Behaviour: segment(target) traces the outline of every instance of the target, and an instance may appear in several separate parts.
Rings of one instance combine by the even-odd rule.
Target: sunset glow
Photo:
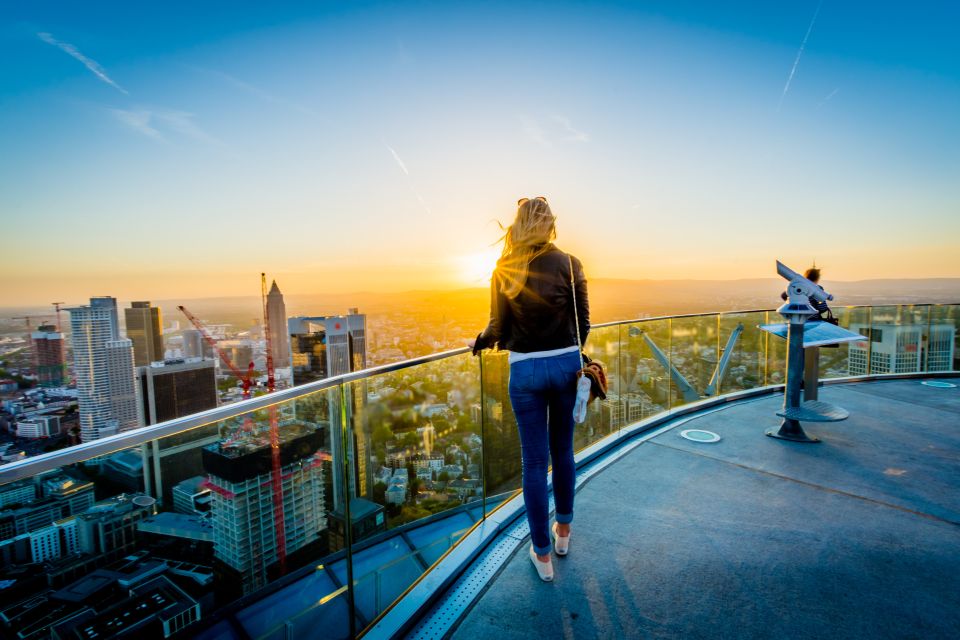
[[[647,279],[771,277],[774,256],[798,265],[817,259],[835,279],[960,276],[960,181],[956,178],[960,143],[960,59],[942,46],[957,15],[874,10],[868,22],[854,7],[825,2],[810,33],[812,7],[799,3],[609,5],[558,3],[547,13],[522,3],[480,5],[367,3],[233,12],[165,4],[149,9],[61,7],[55,16],[39,3],[9,8],[0,40],[3,59],[23,61],[0,70],[0,204],[5,240],[0,267],[0,305],[29,305],[108,294],[127,299],[251,295],[258,271],[274,273],[291,293],[379,291],[486,286],[502,224],[510,224],[518,196],[547,195],[558,220],[558,246],[582,257],[589,278]],[[517,24],[536,24],[545,37],[534,43],[516,33]],[[804,228],[802,240],[783,234],[791,218]]]

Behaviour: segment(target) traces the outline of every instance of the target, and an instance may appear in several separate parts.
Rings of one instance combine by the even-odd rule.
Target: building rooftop
[[[956,637],[960,618],[960,389],[939,389],[911,380],[838,385],[821,389],[821,398],[845,407],[852,414],[846,422],[806,428],[824,440],[818,444],[797,444],[764,437],[764,428],[774,425],[782,395],[734,403],[691,419],[680,419],[638,443],[623,445],[633,449],[594,477],[579,479],[570,556],[554,560],[555,582],[540,583],[528,558],[529,537],[514,544],[515,552],[456,628],[453,638],[606,637],[626,638],[765,637]],[[679,436],[686,429],[708,429],[722,438],[715,444],[694,443]]]

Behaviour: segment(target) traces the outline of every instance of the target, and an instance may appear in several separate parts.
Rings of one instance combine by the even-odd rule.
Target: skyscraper
[[[137,370],[143,408],[144,423],[150,425],[188,415],[216,407],[218,402],[216,377],[213,360],[202,360],[198,358],[154,362]]]
[[[276,282],[274,280],[267,297],[267,312],[270,328],[270,337],[273,356],[273,363],[276,368],[290,367],[290,340],[286,330],[287,324],[286,311],[283,296]]]
[[[297,385],[362,369],[366,367],[366,354],[365,315],[359,313],[357,308],[350,308],[347,316],[295,317],[288,319],[290,338],[293,381]],[[372,475],[367,473],[370,434],[360,430],[354,430],[353,437],[348,443],[348,451],[343,452],[340,438],[336,436],[340,431],[342,419],[340,393],[330,392],[328,403],[329,410],[331,469],[334,508],[340,508],[343,497],[348,494],[353,497],[363,496],[372,491]],[[346,410],[348,423],[361,412],[366,399],[365,382],[359,382],[359,389],[352,385],[345,391],[348,398]],[[349,486],[345,492],[340,479],[344,476],[336,467],[345,460],[351,469]]]
[[[55,387],[64,385],[66,381],[66,366],[64,346],[64,334],[58,331],[54,325],[41,325],[31,335],[34,358],[40,386],[45,387]]]
[[[134,362],[137,367],[148,365],[152,362],[163,360],[164,356],[162,319],[161,308],[151,306],[149,301],[132,302],[130,308],[125,309],[126,333],[128,338],[133,342]]]
[[[351,308],[347,316],[291,317],[287,322],[291,351],[294,383],[298,385],[366,368],[366,317],[355,308]]]
[[[137,401],[132,341],[120,338],[116,301],[113,297],[96,297],[90,299],[90,305],[70,308],[71,334],[80,419],[81,441],[86,442],[114,433],[139,426],[139,405]]]
[[[243,593],[249,593],[265,585],[268,578],[268,568],[278,562],[277,525],[274,519],[275,507],[273,486],[271,480],[271,449],[265,433],[244,433],[228,440],[221,440],[202,449],[203,467],[208,477],[206,486],[212,490],[211,519],[213,525],[215,558],[227,567],[226,573],[242,586]],[[322,543],[321,532],[326,529],[322,459],[323,432],[317,424],[288,421],[280,424],[280,453],[285,550],[288,556],[308,545]]]
[[[196,358],[189,360],[169,360],[138,369],[138,379],[146,424],[154,424],[214,408],[219,404],[214,361]],[[216,425],[208,425],[161,439],[153,440],[144,449],[146,491],[167,504],[171,501],[173,486],[188,478],[202,473],[201,448],[219,439]]]

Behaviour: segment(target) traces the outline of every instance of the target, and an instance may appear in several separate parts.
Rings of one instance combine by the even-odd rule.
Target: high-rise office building
[[[955,328],[951,323],[907,325],[893,324],[851,325],[850,330],[867,336],[869,340],[850,343],[848,354],[848,371],[850,375],[861,375],[869,373],[902,373],[926,371],[950,371],[953,365]]]
[[[928,325],[927,338],[924,353],[924,359],[925,371],[950,371],[955,369],[954,363],[955,355],[955,341],[956,327],[950,323]]]
[[[287,321],[290,343],[294,383],[298,385],[366,368],[366,316],[352,307],[346,316],[291,317]]]
[[[64,385],[66,381],[66,368],[64,334],[56,330],[56,326],[44,324],[39,326],[31,335],[34,360],[40,386],[45,387],[55,387]]]
[[[70,308],[71,335],[80,419],[81,441],[86,442],[114,433],[139,426],[139,403],[137,403],[132,341],[120,338],[116,301],[113,297],[96,297],[90,299],[90,305]]]
[[[127,431],[143,425],[143,420],[135,376],[134,353],[132,341],[128,339],[107,341],[106,346],[107,371],[112,416],[117,432]]]
[[[359,313],[357,308],[352,308],[343,316],[294,317],[287,320],[290,337],[293,382],[297,385],[366,368],[366,316]],[[362,430],[355,430],[345,453],[339,437],[330,437],[332,506],[340,509],[344,495],[355,497],[368,495],[372,492],[373,476],[367,473],[370,434]],[[348,400],[346,410],[348,422],[362,410],[362,404],[366,402],[366,382],[360,382],[357,386],[351,385],[346,393]],[[330,433],[339,433],[342,418],[340,393],[331,393],[328,401]],[[343,475],[336,467],[345,460],[352,472],[349,476],[349,487],[344,491],[341,480]]]
[[[290,340],[286,330],[287,326],[286,310],[283,296],[276,282],[274,280],[267,297],[267,313],[270,326],[270,336],[274,367],[279,368],[290,367]]]
[[[145,424],[154,424],[217,407],[218,402],[214,360],[202,360],[197,358],[153,362],[137,370]]]
[[[133,342],[134,358],[135,366],[139,367],[148,365],[152,362],[163,360],[164,356],[162,316],[160,307],[151,306],[150,301],[138,301],[130,303],[132,307],[125,309],[126,335]]]
[[[214,360],[193,359],[156,362],[138,369],[139,385],[146,424],[154,424],[214,408],[219,404]],[[147,466],[144,473],[146,491],[165,503],[170,505],[173,487],[182,481],[202,473],[201,448],[219,439],[216,425],[209,425],[150,442],[144,450],[144,460]]]
[[[212,491],[211,519],[213,524],[215,556],[241,585],[243,593],[249,593],[265,585],[268,579],[268,569],[278,561],[277,524],[274,519],[275,509],[271,451],[268,434],[244,432],[233,438],[212,444],[203,449],[203,466],[208,478],[207,485]],[[280,424],[280,455],[285,547],[288,556],[307,545],[321,542],[321,532],[326,529],[322,460],[323,432],[318,424],[288,421]]]

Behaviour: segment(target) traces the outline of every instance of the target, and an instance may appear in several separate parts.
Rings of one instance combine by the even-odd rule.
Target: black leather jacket
[[[571,290],[570,262],[567,255],[550,243],[544,252],[530,262],[526,286],[516,298],[510,299],[499,290],[496,276],[491,281],[491,308],[489,324],[477,337],[473,353],[477,354],[483,349],[496,346],[503,350],[525,353],[575,346],[577,340],[573,306],[574,296]],[[590,328],[587,286],[581,262],[571,255],[573,267],[581,345],[585,343]]]

